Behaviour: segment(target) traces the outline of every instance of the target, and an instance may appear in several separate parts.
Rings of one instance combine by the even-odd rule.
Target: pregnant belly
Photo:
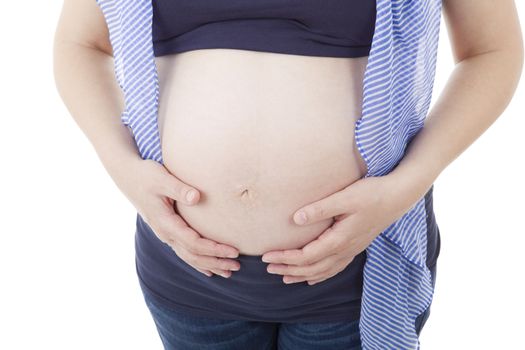
[[[174,208],[191,227],[203,236],[238,248],[241,254],[260,255],[270,250],[300,248],[318,236],[334,222],[330,219],[304,226],[295,225],[292,218],[295,210],[340,190],[365,175],[366,167],[355,146],[354,135],[355,122],[360,114],[361,90],[365,60],[360,59],[298,56],[237,50],[216,49],[191,51],[157,58],[160,85],[159,126],[161,135],[164,164],[169,171],[182,181],[198,189],[202,195],[198,205],[188,206],[176,201]]]

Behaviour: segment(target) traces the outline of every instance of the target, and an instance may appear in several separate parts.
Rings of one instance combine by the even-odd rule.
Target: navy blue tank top
[[[265,0],[261,1],[235,0],[224,1],[210,0],[153,0],[153,21],[152,30],[154,54],[158,56],[198,49],[213,48],[227,48],[315,56],[350,57],[368,56],[375,27],[376,7],[376,0]]]

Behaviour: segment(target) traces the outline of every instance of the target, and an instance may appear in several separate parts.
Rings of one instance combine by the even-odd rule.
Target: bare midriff
[[[200,191],[200,201],[192,207],[175,201],[174,208],[187,224],[204,237],[236,247],[242,255],[261,255],[271,250],[300,248],[317,237],[335,222],[332,218],[302,226],[293,223],[293,214],[300,208],[341,190],[365,175],[366,166],[357,149],[354,137],[355,123],[361,114],[363,79],[368,57],[347,58],[297,55],[230,49],[199,49],[156,58],[160,86],[159,107],[159,127],[164,165],[177,178]]]

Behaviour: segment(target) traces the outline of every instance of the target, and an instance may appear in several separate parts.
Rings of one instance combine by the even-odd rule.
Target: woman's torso
[[[201,195],[199,203],[191,207],[176,201],[175,208],[185,221],[202,236],[237,247],[242,255],[260,255],[270,250],[300,248],[315,238],[333,223],[332,218],[302,227],[294,223],[292,217],[296,210],[342,189],[363,176],[367,169],[354,143],[354,124],[361,114],[363,76],[368,57],[353,58],[309,56],[227,49],[203,49],[156,57],[160,88],[159,105],[159,124],[164,164],[169,171],[182,181],[198,189]]]

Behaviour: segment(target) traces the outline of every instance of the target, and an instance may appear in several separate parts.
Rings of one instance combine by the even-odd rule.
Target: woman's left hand
[[[380,177],[367,177],[361,178],[343,189],[331,195],[297,210],[294,216],[294,221],[301,225],[299,211],[305,212],[307,220],[303,225],[334,217],[333,225],[320,234],[317,238],[300,249],[280,250],[269,251],[263,255],[262,260],[270,263],[267,267],[268,272],[284,275],[283,283],[292,283],[305,281],[312,285],[327,279],[335,275],[346,268],[357,255],[367,248],[376,237],[412,207],[422,195],[415,188],[420,186],[411,187],[401,183],[388,174]]]

